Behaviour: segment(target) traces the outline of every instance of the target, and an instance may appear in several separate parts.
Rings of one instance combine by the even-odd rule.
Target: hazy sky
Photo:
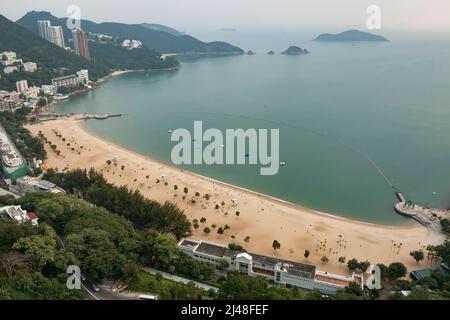
[[[382,11],[382,27],[388,29],[445,29],[450,30],[450,0],[128,0],[124,1],[102,0],[1,0],[0,13],[13,20],[18,20],[26,11],[35,10],[43,10],[50,11],[59,17],[64,16],[68,5],[77,5],[81,8],[82,18],[99,22],[110,21],[133,23],[148,22],[165,24],[183,31],[198,30],[202,28],[213,30],[224,28],[251,29],[265,28],[286,29],[311,28],[324,27],[336,29],[351,26],[365,27],[367,17],[366,10],[369,5],[378,5]]]

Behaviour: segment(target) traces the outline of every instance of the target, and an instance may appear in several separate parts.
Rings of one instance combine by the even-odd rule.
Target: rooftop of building
[[[252,257],[252,261],[268,267],[274,267],[278,265],[289,273],[292,274],[310,278],[312,279],[316,271],[316,267],[312,265],[291,261],[268,256],[261,255],[253,253],[246,253]],[[239,252],[231,250],[228,247],[221,245],[204,241],[196,241],[184,239],[178,244],[192,251],[207,254],[218,258],[227,257],[236,257],[239,253]]]
[[[27,215],[30,220],[33,220],[38,218],[34,212],[28,212]]]
[[[315,280],[323,282],[329,283],[340,286],[345,287],[349,285],[353,280],[350,278],[339,277],[335,277],[331,275],[323,274],[316,274],[315,276]]]
[[[218,258],[222,258],[227,248],[227,247],[222,246],[202,241],[197,247],[194,251],[199,252],[218,257]]]
[[[193,250],[199,243],[199,242],[194,241],[186,239],[183,239],[179,244],[179,245]]]
[[[72,75],[68,75],[55,78],[52,78],[52,81],[58,81],[70,79],[79,77],[75,74],[70,74]]]
[[[271,265],[276,266],[274,265],[280,264],[280,266],[288,271],[288,273],[296,275],[305,276],[305,273],[309,275],[308,277],[311,278],[313,277],[316,271],[316,267],[312,265],[291,261],[272,257],[260,255],[252,253],[248,253],[253,257],[253,261],[266,265]]]
[[[22,206],[18,206],[11,205],[11,206],[0,207],[0,212],[5,213],[12,219],[18,222],[24,222],[28,220],[27,212],[20,207]],[[4,213],[3,216],[5,216]]]
[[[24,161],[22,157],[10,139],[3,127],[0,127],[0,152],[1,156],[4,166],[12,168],[16,168],[24,165]]]
[[[19,184],[25,184],[39,189],[43,191],[47,191],[51,192],[56,193],[62,192],[62,189],[60,188],[55,184],[51,182],[46,180],[42,180],[34,177],[28,176],[23,176],[19,178],[15,181]]]

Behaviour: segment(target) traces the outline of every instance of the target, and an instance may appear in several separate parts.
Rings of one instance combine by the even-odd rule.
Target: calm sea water
[[[205,128],[280,128],[280,160],[287,163],[276,176],[259,176],[259,166],[183,166],[189,170],[312,208],[345,217],[386,224],[399,224],[407,220],[394,212],[393,205],[396,200],[392,189],[369,161],[362,154],[370,158],[408,198],[422,205],[445,207],[450,206],[450,36],[396,36],[387,43],[335,44],[315,43],[296,35],[273,36],[273,43],[268,38],[230,33],[224,38],[258,54],[251,56],[180,58],[183,66],[179,71],[170,72],[126,74],[105,83],[93,91],[78,96],[55,107],[58,113],[123,113],[127,116],[101,121],[89,121],[85,124],[96,133],[131,149],[169,163],[172,144],[167,130],[179,128],[192,129],[194,120],[202,120]],[[307,56],[285,56],[278,53],[293,44],[305,47],[312,52]],[[273,48],[277,54],[272,56],[265,53]]]

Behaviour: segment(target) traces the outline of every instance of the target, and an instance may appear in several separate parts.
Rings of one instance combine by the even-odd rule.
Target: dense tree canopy
[[[88,172],[84,170],[77,169],[66,173],[57,173],[50,170],[45,174],[44,178],[55,183],[63,188],[70,193],[77,193],[82,195],[84,199],[94,204],[105,208],[133,222],[137,227],[144,228],[151,227],[161,232],[174,234],[178,239],[190,235],[191,231],[191,225],[181,209],[172,203],[167,202],[162,205],[155,201],[150,200],[141,195],[139,191],[134,191],[130,190],[125,186],[118,187],[106,181],[103,176],[92,169]]]

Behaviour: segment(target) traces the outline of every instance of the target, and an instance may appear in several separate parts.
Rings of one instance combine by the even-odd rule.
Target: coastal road
[[[162,274],[163,278],[176,282],[184,284],[186,284],[190,282],[194,283],[197,287],[203,289],[207,291],[209,290],[213,290],[218,293],[219,288],[202,283],[196,281],[168,273],[157,270],[152,268],[146,267],[145,267],[140,268],[144,271],[153,275],[156,275],[157,273]]]

